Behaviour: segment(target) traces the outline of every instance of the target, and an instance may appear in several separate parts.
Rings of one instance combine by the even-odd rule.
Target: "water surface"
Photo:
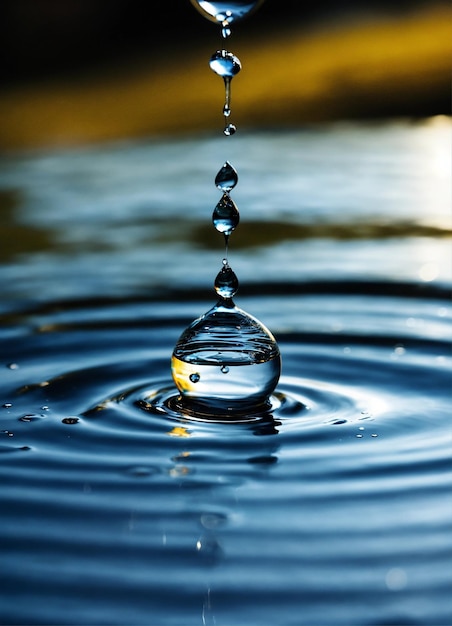
[[[183,624],[312,625],[449,624],[452,616],[450,456],[450,209],[448,195],[450,121],[438,118],[415,124],[400,122],[371,126],[342,125],[287,133],[244,134],[226,142],[208,136],[177,141],[132,143],[61,152],[18,154],[3,158],[0,180],[4,229],[1,256],[2,298],[0,408],[1,573],[0,616],[4,624]],[[262,320],[277,337],[283,357],[283,374],[268,412],[237,423],[214,423],[176,414],[165,402],[174,392],[169,367],[172,348],[187,324],[214,304],[213,279],[221,266],[222,240],[208,222],[219,195],[212,179],[227,157],[238,170],[240,181],[233,193],[243,220],[231,239],[230,261],[242,284],[236,304]]]

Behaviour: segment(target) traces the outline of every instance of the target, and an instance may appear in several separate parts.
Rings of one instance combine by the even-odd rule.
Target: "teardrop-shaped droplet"
[[[225,236],[229,236],[239,223],[239,212],[237,206],[227,193],[224,193],[221,199],[214,209],[212,217],[213,224],[217,231],[224,234]]]
[[[224,135],[229,136],[230,136],[234,135],[237,129],[235,125],[231,123],[232,124],[227,124],[223,131]]]
[[[229,193],[236,185],[238,181],[238,174],[234,167],[227,160],[216,176],[215,180],[215,184],[217,188],[225,192]]]
[[[252,11],[258,8],[262,4],[264,0],[205,0],[191,0],[192,5],[205,17],[210,20],[221,24],[224,28],[236,21],[242,19]]]
[[[209,64],[211,69],[218,75],[224,78],[231,78],[239,73],[241,69],[241,62],[234,54],[225,50],[221,50],[214,53],[211,58]]]
[[[217,293],[221,298],[225,299],[229,299],[233,297],[236,293],[239,287],[239,283],[236,275],[229,265],[224,265],[218,274],[215,280],[214,286]]]

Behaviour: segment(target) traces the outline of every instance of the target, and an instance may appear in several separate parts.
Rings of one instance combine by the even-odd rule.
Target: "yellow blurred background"
[[[108,140],[222,130],[223,83],[208,67],[209,55],[222,45],[219,29],[197,14],[188,0],[170,1],[144,9],[142,3],[69,0],[63,3],[52,0],[9,0],[3,9],[5,69],[0,92],[0,151],[28,148],[77,145]],[[337,8],[304,14],[303,3],[268,0],[254,16],[237,25],[226,46],[242,60],[243,70],[232,82],[232,121],[242,128],[276,128],[343,119],[379,119],[383,117],[418,117],[450,113],[451,12],[449,5],[441,2],[405,2],[396,10],[387,3],[375,3],[364,11],[357,3],[326,3],[327,8],[334,4]]]

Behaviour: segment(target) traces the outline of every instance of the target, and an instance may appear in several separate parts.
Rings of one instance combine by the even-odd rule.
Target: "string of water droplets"
[[[238,225],[240,217],[238,209],[230,194],[238,182],[238,173],[228,160],[216,174],[215,185],[223,195],[213,210],[212,220],[215,229],[224,236],[225,254],[220,272],[216,276],[214,285],[219,301],[213,308],[190,324],[180,337],[173,351],[171,368],[173,379],[181,395],[176,401],[176,408],[184,414],[213,417],[220,415],[228,418],[257,410],[264,410],[270,406],[269,398],[279,379],[281,367],[280,352],[275,339],[265,326],[234,304],[233,299],[239,285],[237,277],[228,262],[229,238]],[[202,0],[189,0],[203,15],[220,24],[223,40],[231,35],[230,23],[243,17],[260,4],[263,0],[252,2],[245,0],[219,0],[215,2],[206,2]],[[224,134],[230,138],[236,131],[236,126],[229,122],[231,112],[231,80],[241,70],[241,63],[235,55],[223,48],[213,54],[210,60],[210,68],[224,80],[225,90],[225,100],[223,111],[225,121]]]

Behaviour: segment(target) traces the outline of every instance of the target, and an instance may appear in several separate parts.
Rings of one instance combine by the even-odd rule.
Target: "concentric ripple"
[[[227,418],[194,414],[182,404],[170,376],[170,353],[181,329],[206,302],[194,302],[180,308],[180,315],[167,315],[176,308],[172,302],[91,302],[74,308],[57,304],[6,319],[2,332],[3,360],[0,406],[0,487],[2,506],[1,555],[7,578],[3,581],[0,610],[3,623],[183,624],[228,623],[265,624],[446,624],[451,613],[450,454],[450,366],[446,294],[437,290],[415,300],[417,325],[411,323],[413,299],[395,291],[357,298],[352,294],[293,294],[282,299],[251,297],[245,306],[274,328],[283,357],[283,376],[266,410]],[[335,303],[341,303],[340,325]]]

